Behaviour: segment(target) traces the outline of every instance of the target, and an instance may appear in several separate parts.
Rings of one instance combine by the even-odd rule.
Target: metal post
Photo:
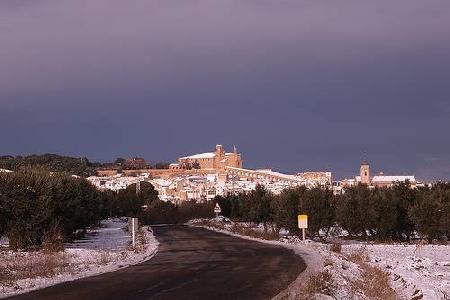
[[[303,240],[304,242],[306,238],[306,234],[305,233],[306,229],[304,228],[302,228]]]

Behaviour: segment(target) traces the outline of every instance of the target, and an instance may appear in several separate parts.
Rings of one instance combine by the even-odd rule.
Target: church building
[[[179,158],[178,163],[169,165],[171,169],[188,169],[193,168],[200,169],[204,169],[223,170],[227,166],[229,167],[242,168],[242,161],[241,154],[237,153],[236,147],[234,147],[234,152],[226,153],[222,145],[216,145],[215,151],[211,152],[203,153]]]

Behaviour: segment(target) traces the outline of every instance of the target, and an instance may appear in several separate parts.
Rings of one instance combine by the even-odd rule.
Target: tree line
[[[308,189],[301,187],[285,190],[279,195],[274,195],[261,186],[250,192],[235,195],[217,196],[215,200],[222,207],[222,215],[235,220],[263,224],[264,228],[278,231],[283,228],[294,234],[300,234],[297,225],[297,214],[308,214],[308,231],[311,237],[317,236],[321,233],[326,236],[333,229],[339,227],[349,232],[350,236],[383,241],[410,241],[416,234],[431,241],[435,239],[443,239],[447,240],[450,236],[450,183],[439,183],[430,188],[426,187],[413,189],[406,183],[397,183],[391,188],[370,188],[365,185],[360,185],[346,189],[345,195],[333,195],[332,190],[319,188]]]
[[[65,172],[84,177],[88,177],[96,174],[95,168],[102,164],[90,162],[87,158],[83,157],[80,158],[74,157],[63,156],[55,154],[44,154],[42,155],[16,156],[0,156],[0,168],[15,171],[25,167],[42,167],[53,172]]]
[[[45,239],[50,239],[62,241],[78,230],[97,224],[98,221],[107,217],[110,200],[107,194],[99,191],[85,179],[75,177],[67,173],[52,173],[42,168],[31,169],[26,167],[12,173],[0,173],[0,236],[7,235],[11,249],[21,249],[33,246],[38,246],[50,241]]]
[[[191,200],[178,205],[159,200],[158,193],[150,183],[141,181],[139,190],[134,183],[125,189],[117,192],[109,191],[100,191],[84,178],[74,176],[65,172],[52,172],[42,167],[35,168],[23,167],[12,173],[0,173],[0,237],[8,236],[10,248],[15,250],[20,249],[39,248],[46,244],[60,244],[73,238],[79,233],[83,233],[85,229],[97,225],[102,220],[109,217],[138,217],[143,224],[173,223],[183,223],[192,218],[208,218],[213,216],[213,203],[197,203]]]
[[[102,163],[89,161],[86,157],[77,157],[63,156],[55,154],[44,154],[40,155],[32,154],[34,155],[22,156],[14,156],[8,155],[0,156],[0,169],[6,169],[16,171],[24,167],[31,168],[41,167],[53,172],[65,172],[83,177],[93,176],[97,174],[96,168],[109,168],[116,169],[120,171],[125,170],[145,168],[154,169],[168,169],[170,164],[167,162],[156,162],[151,164],[147,164],[143,167],[138,168],[132,165],[128,164],[126,159],[122,158],[118,158],[113,162],[106,162]]]
[[[390,188],[368,188],[365,184],[346,189],[345,194],[336,196],[328,189],[299,187],[285,190],[279,195],[274,195],[261,186],[250,192],[218,196],[212,201],[202,203],[187,201],[177,205],[159,200],[158,193],[149,182],[141,182],[138,191],[135,183],[118,192],[98,190],[85,179],[63,172],[52,172],[42,167],[36,168],[23,167],[13,173],[0,173],[0,236],[8,236],[12,249],[23,249],[29,247],[40,247],[46,242],[70,240],[75,234],[91,226],[97,225],[99,221],[108,217],[138,217],[143,224],[182,223],[194,218],[210,218],[214,216],[213,207],[217,202],[221,207],[223,216],[239,221],[261,223],[265,229],[278,232],[283,228],[294,234],[298,234],[297,214],[308,214],[309,232],[310,236],[327,235],[335,228],[341,228],[347,231],[351,236],[369,239],[403,241],[408,241],[417,234],[421,237],[431,240],[438,239],[448,239],[450,234],[450,184],[439,183],[431,187],[412,189],[408,183],[399,183]]]

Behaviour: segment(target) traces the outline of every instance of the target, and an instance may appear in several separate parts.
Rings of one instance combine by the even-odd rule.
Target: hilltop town
[[[159,193],[159,198],[164,201],[170,201],[176,203],[188,200],[206,201],[231,193],[237,193],[254,190],[257,185],[261,185],[274,194],[280,194],[284,189],[299,186],[304,186],[308,188],[319,187],[332,189],[335,195],[344,193],[346,187],[351,187],[363,182],[370,187],[388,187],[397,182],[408,182],[413,188],[424,184],[418,182],[414,175],[388,176],[381,174],[370,177],[370,165],[366,162],[362,162],[359,176],[334,181],[330,171],[317,171],[299,172],[295,174],[285,174],[268,169],[249,169],[244,167],[242,157],[235,146],[232,152],[226,152],[222,145],[216,145],[214,151],[191,155],[178,158],[177,162],[172,163],[165,169],[150,169],[143,158],[134,158],[124,161],[131,168],[123,170],[115,168],[101,168],[97,169],[98,176],[87,177],[90,182],[100,189],[117,191],[123,189],[132,184],[142,181],[150,182]]]

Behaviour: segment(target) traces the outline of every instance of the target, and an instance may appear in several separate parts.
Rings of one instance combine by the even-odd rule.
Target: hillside
[[[95,174],[95,167],[100,164],[92,163],[85,157],[81,158],[57,155],[58,154],[44,154],[42,155],[16,156],[0,156],[0,168],[7,169],[15,171],[22,167],[34,167],[39,166],[44,167],[53,172],[68,172],[68,173],[80,176],[87,177]]]

